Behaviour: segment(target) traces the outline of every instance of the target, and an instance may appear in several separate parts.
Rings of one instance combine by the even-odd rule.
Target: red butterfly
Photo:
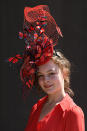
[[[20,60],[18,59],[22,59],[21,55],[19,54],[18,54],[14,57],[10,57],[8,60],[9,62],[16,63]]]

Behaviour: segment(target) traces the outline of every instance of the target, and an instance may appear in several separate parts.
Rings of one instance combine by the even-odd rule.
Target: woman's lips
[[[46,88],[50,88],[54,85],[47,85],[43,86]]]

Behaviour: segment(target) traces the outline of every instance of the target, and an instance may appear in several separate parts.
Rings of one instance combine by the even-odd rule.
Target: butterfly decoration
[[[20,54],[16,54],[16,56],[14,57],[10,57],[8,60],[9,62],[16,63],[21,59],[22,59],[22,56]]]

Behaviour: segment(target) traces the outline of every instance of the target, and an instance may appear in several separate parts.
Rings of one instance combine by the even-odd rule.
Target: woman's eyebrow
[[[47,73],[52,71],[56,71],[52,69],[51,69],[47,71]],[[40,74],[44,74],[42,72],[38,72]]]
[[[51,69],[46,72],[56,71],[54,69]]]

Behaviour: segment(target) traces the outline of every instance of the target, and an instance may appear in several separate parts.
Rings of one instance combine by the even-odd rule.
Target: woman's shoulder
[[[85,129],[85,120],[84,113],[81,107],[79,106],[74,102],[73,101],[74,105],[73,103],[72,107],[68,108],[68,111],[67,109],[65,114],[66,126],[66,130],[70,130],[71,131],[75,130],[80,131],[84,131]]]
[[[63,111],[66,111],[66,113],[73,114],[77,114],[77,115],[81,114],[84,115],[82,108],[75,103],[73,99],[74,98],[71,98],[67,93],[65,97],[60,103],[60,105]]]
[[[74,102],[72,103],[74,103],[72,107],[70,108],[68,108],[66,115],[71,121],[75,121],[78,120],[76,121],[80,120],[82,121],[83,119],[84,121],[84,113],[81,107],[79,106]]]
[[[69,101],[70,103],[68,104],[72,104],[71,105],[69,109],[69,112],[73,114],[79,114],[77,115],[82,114],[84,114],[82,108],[78,105],[77,105],[75,101],[70,97],[71,101]]]
[[[66,128],[69,129],[69,127],[71,131],[74,130],[78,129],[76,130],[80,131],[84,131],[85,129],[85,120],[84,113],[82,109],[82,108],[77,105],[74,105],[69,111],[66,118]],[[73,127],[69,126],[72,124],[71,123],[73,123],[72,126]],[[71,130],[71,128],[72,128],[72,129]]]
[[[74,117],[81,117],[79,116],[84,117],[84,113],[81,107],[76,104],[69,110],[69,114]]]

